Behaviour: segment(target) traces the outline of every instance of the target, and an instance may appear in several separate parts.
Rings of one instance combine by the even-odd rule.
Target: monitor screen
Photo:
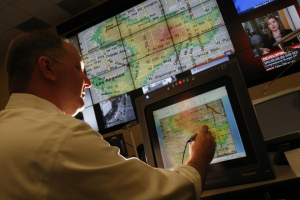
[[[136,119],[133,107],[130,96],[126,94],[122,94],[114,98],[104,101],[99,104],[100,106],[101,112],[102,110],[103,121],[105,128],[108,128],[131,121],[135,120]]]
[[[91,93],[94,105],[124,93],[152,84],[196,67],[204,65],[211,66],[218,64],[222,59],[235,52],[221,13],[216,0],[174,1],[168,1],[148,0],[94,25],[78,33],[79,46],[83,57],[86,72],[88,77],[92,82]]]
[[[207,125],[215,138],[217,146],[214,157],[211,163],[215,163],[239,158],[247,156],[246,154],[237,124],[233,112],[226,88],[227,87],[223,86],[179,102],[153,111],[153,116],[160,144],[160,148],[164,165],[164,168],[169,169],[178,166],[182,164],[182,157],[185,143],[193,134],[198,132],[202,125]],[[174,143],[180,144],[175,150],[174,147]],[[186,150],[185,161],[188,159],[188,153]],[[176,154],[173,153],[176,149]]]
[[[294,31],[300,27],[300,19],[298,14],[294,5],[283,9],[261,16],[249,21],[242,23],[245,32],[248,38],[251,45],[252,50],[255,57],[261,57],[262,62],[266,71],[274,70],[274,69],[282,67],[287,66],[293,62],[297,57],[299,53],[298,51],[290,52],[284,52],[277,46],[272,45],[278,41],[286,35]],[[283,44],[285,47],[290,46],[294,48],[300,48],[299,39],[296,37]]]
[[[256,9],[266,6],[271,3],[278,0],[253,0],[249,1],[241,0],[233,0],[234,4],[239,15],[245,14],[245,13],[253,11]]]
[[[209,167],[205,188],[209,189],[269,179],[274,178],[265,145],[245,83],[236,60],[231,60],[208,70],[186,77],[180,79],[176,82],[155,91],[142,96],[136,99],[136,108],[143,138],[148,165],[169,169],[182,164],[183,153],[186,142],[193,134],[199,132],[202,125],[207,125],[214,136],[217,145],[214,157]],[[188,158],[188,152],[185,153],[184,158]],[[248,174],[254,175],[251,178],[246,176]]]
[[[288,64],[292,59],[293,61],[296,52],[292,53],[283,54],[282,50],[278,52],[272,50],[271,53],[263,55],[259,47],[256,43],[251,44],[251,39],[252,35],[256,35],[252,40],[260,41],[259,37],[264,41],[264,45],[272,46],[275,42],[269,41],[267,34],[267,30],[264,25],[264,21],[268,15],[272,14],[281,19],[285,29],[296,30],[300,28],[299,17],[300,9],[296,0],[276,1],[272,1],[272,2],[253,10],[245,15],[240,15],[237,13],[234,1],[225,1],[219,0],[218,2],[221,11],[230,36],[235,49],[235,54],[241,67],[244,77],[246,83],[248,88],[262,84],[273,80],[284,71],[281,77],[293,74],[299,72],[299,68],[300,62],[296,63],[286,71]],[[239,1],[246,4],[257,1]]]
[[[95,131],[99,131],[98,125],[95,117],[95,114],[93,106],[91,106],[86,108],[82,111],[83,117],[83,121],[87,122]]]

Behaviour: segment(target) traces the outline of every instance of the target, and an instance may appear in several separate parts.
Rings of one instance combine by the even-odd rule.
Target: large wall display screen
[[[78,33],[78,37],[87,75],[92,83],[91,94],[94,104],[133,90],[162,80],[188,70],[208,63],[212,63],[229,55],[235,52],[226,28],[216,0],[189,0],[185,1],[181,0],[172,1],[164,0],[148,0],[136,6]]]

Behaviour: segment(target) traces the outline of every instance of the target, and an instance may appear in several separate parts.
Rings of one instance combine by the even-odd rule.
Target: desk
[[[300,177],[297,177],[290,167],[289,165],[275,165],[274,160],[275,152],[271,152],[273,153],[269,153],[271,163],[274,169],[275,175],[276,175],[276,179],[265,181],[248,184],[246,184],[235,186],[216,189],[211,190],[207,190],[202,193],[201,200],[216,199],[223,199],[227,197],[231,199],[236,199],[239,195],[241,199],[247,199],[247,197],[252,200],[254,195],[260,196],[270,192],[276,193],[277,192],[285,193],[289,196],[293,195],[293,198],[286,198],[289,199],[294,199],[296,194],[296,199],[300,199]],[[255,197],[255,199],[260,199],[258,198]],[[266,198],[261,198],[264,199]]]

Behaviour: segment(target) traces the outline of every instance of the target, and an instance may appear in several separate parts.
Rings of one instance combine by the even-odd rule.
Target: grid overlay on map
[[[94,104],[144,86],[164,79],[190,69],[213,61],[224,57],[229,54],[235,52],[230,39],[218,6],[215,0],[148,0],[111,18],[104,21],[79,33],[78,37],[87,75],[92,83],[91,94]]]

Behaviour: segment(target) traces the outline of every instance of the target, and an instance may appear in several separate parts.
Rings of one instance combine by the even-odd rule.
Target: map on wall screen
[[[94,104],[130,91],[168,78],[177,74],[208,63],[213,62],[235,52],[230,39],[218,6],[216,0],[190,0],[186,1],[182,0],[148,0],[109,19],[79,33],[78,36],[81,50],[84,60],[86,72],[92,83],[91,93]]]

